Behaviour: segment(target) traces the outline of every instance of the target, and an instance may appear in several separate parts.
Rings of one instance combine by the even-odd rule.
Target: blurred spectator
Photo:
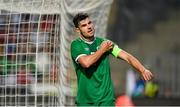
[[[47,73],[48,73],[50,69],[50,61],[49,54],[47,53],[38,53],[36,57],[36,61],[38,72],[44,73],[42,72]]]
[[[144,91],[145,85],[144,81],[140,78],[136,81],[136,85],[134,89],[133,94],[133,95],[131,96],[136,97],[144,96]]]
[[[157,82],[151,81],[150,81],[146,83],[145,88],[145,92],[144,93],[146,97],[152,97],[150,98],[155,97],[156,97],[158,93],[159,86]]]
[[[52,82],[57,83],[58,79],[58,69],[56,64],[53,64],[51,67],[50,73],[50,77],[51,81],[54,81]]]
[[[126,95],[131,96],[132,96],[134,88],[135,88],[136,83],[136,79],[134,71],[131,69],[129,69],[126,74]]]
[[[31,75],[29,71],[27,71],[23,66],[19,71],[17,75],[17,84],[29,84],[33,83],[33,80],[35,80],[32,75]]]

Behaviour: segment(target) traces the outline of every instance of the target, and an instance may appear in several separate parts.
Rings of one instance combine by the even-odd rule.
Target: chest
[[[88,44],[86,43],[82,45],[84,50],[87,54],[92,54],[97,51],[100,47],[100,43],[96,42],[95,42],[91,44]]]

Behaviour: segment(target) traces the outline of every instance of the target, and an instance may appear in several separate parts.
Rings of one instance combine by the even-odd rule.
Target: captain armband
[[[116,57],[118,57],[119,52],[122,50],[123,49],[121,49],[116,45],[115,44],[112,51],[112,55]]]

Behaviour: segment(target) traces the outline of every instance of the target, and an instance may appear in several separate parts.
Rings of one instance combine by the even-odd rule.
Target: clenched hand
[[[108,40],[102,42],[100,47],[101,51],[106,52],[113,48],[113,42],[112,42]]]

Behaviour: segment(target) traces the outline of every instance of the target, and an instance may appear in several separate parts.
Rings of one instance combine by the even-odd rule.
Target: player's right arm
[[[103,41],[100,46],[100,47],[97,51],[92,54],[88,55],[87,54],[83,54],[83,52],[80,52],[84,50],[78,50],[78,47],[77,49],[73,49],[73,48],[71,49],[77,52],[74,52],[79,54],[80,55],[75,55],[74,57],[75,61],[79,64],[84,68],[88,68],[98,61],[105,52],[109,51],[112,47],[112,45],[113,45],[111,41]],[[73,47],[72,45],[71,47]]]
[[[98,61],[103,54],[111,49],[113,44],[112,43],[111,41],[103,41],[99,49],[94,53],[90,55],[88,55],[82,56],[78,58],[78,61],[82,67],[87,68],[88,68],[92,65]]]

